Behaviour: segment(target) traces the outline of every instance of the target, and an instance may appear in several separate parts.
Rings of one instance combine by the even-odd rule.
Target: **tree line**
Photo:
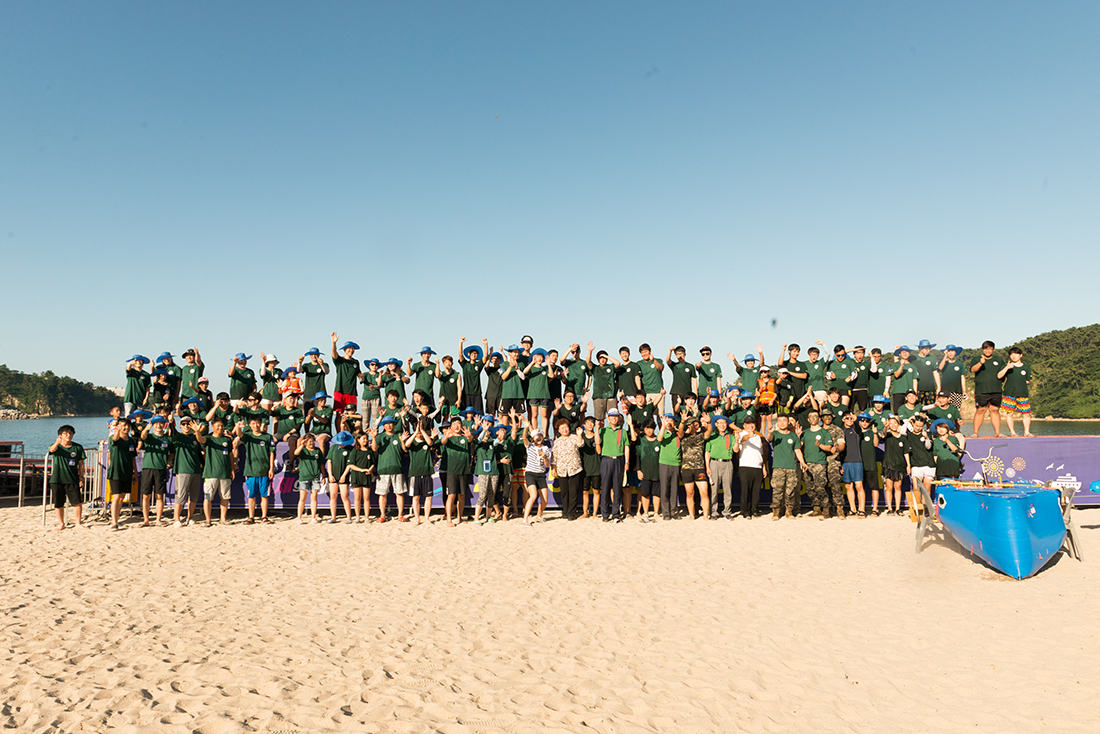
[[[26,413],[36,413],[40,415],[106,415],[111,407],[122,405],[121,398],[108,389],[79,381],[67,376],[59,376],[50,371],[29,374],[10,369],[5,365],[0,365],[0,407],[13,408]]]

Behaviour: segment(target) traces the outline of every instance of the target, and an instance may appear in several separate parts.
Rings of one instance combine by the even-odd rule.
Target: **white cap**
[[[265,360],[265,365],[266,363],[275,362],[279,362],[278,358],[273,354],[267,354]]]

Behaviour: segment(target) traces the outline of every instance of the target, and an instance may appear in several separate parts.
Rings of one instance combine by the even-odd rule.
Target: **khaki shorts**
[[[230,499],[231,485],[231,480],[225,479],[208,478],[204,482],[203,488],[205,500],[212,501],[216,495],[220,494],[221,499],[226,500]]]

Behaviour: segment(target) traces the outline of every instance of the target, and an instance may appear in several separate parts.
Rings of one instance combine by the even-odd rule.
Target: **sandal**
[[[870,513],[872,517],[876,517],[880,516],[880,511],[876,508],[875,508]]]
[[[867,516],[865,511],[859,510],[861,511],[857,511],[856,516],[859,518],[866,518],[866,515]]]

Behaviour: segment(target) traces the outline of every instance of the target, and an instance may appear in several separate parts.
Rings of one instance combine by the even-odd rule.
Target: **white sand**
[[[47,532],[35,509],[0,510],[3,593],[0,644],[0,723],[20,731],[240,732],[511,732],[532,731],[661,732],[798,731],[831,732],[1095,732],[1100,691],[1100,510],[1078,512],[1086,563],[1061,555],[1035,578],[1017,583],[963,554],[953,542],[930,541],[920,556],[913,554],[913,524],[900,518],[713,522],[606,525],[597,521],[446,527],[441,525],[299,526],[285,519],[272,526],[205,527]]]

